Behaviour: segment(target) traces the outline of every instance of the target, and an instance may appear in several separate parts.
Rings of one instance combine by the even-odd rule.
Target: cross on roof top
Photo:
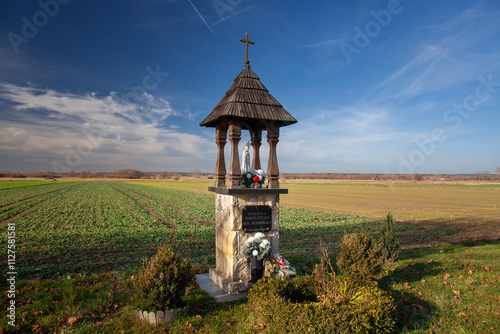
[[[254,44],[254,42],[249,40],[248,36],[248,32],[246,32],[246,39],[240,39],[241,42],[245,42],[246,43],[245,52],[245,62],[243,63],[246,65],[244,66],[249,68],[248,51],[248,44]]]

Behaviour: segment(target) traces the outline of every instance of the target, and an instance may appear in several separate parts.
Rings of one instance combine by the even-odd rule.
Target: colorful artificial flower
[[[260,188],[263,186],[265,179],[265,173],[261,170],[256,170],[251,168],[247,171],[242,171],[241,177],[240,180],[239,185],[244,188]]]
[[[274,253],[271,260],[271,265],[272,263],[275,273],[280,277],[285,277],[289,276],[296,275],[296,271],[295,268],[291,267],[289,262],[282,256],[278,253]]]

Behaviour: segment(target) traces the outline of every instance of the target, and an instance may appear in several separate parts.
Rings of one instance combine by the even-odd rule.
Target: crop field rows
[[[170,244],[179,255],[190,260],[201,273],[215,266],[214,194],[195,193],[124,182],[58,182],[9,189],[0,189],[0,224],[2,228],[2,246],[0,265],[6,268],[7,224],[14,223],[16,228],[16,262],[18,298],[17,328],[6,327],[6,317],[0,318],[0,330],[7,328],[8,333],[27,332],[51,332],[114,333],[119,331],[134,333],[184,333],[195,329],[201,332],[248,332],[247,321],[249,316],[245,300],[227,304],[216,303],[200,290],[195,290],[190,298],[197,298],[188,318],[166,326],[154,328],[136,321],[131,301],[133,297],[130,280],[145,259],[149,259],[161,245]],[[460,240],[458,230],[437,225],[426,225],[397,221],[395,228],[396,237],[404,247],[399,261],[386,268],[379,281],[380,286],[395,298],[397,332],[427,333],[431,330],[437,333],[459,332],[489,333],[500,328],[498,321],[498,287],[500,283],[497,242],[486,243]],[[335,253],[344,232],[367,232],[375,236],[379,234],[382,224],[380,220],[281,206],[280,211],[280,251],[301,274],[309,273],[319,261],[319,246],[326,245]],[[0,295],[0,304],[8,301],[6,293]]]
[[[213,249],[212,211],[202,211],[208,209],[208,201],[204,198],[194,199],[192,195],[165,191],[151,191],[146,187],[114,183],[66,183],[4,190],[1,194],[0,203],[0,223],[3,227],[8,222],[15,222],[17,234],[17,265],[23,275],[59,275],[65,272],[99,271],[122,268],[129,265],[137,266],[145,258],[151,256],[159,245],[167,243],[175,245],[179,244],[179,251],[190,252],[186,256],[194,256],[200,263],[213,257],[213,252],[206,252],[205,248]]]
[[[1,190],[0,195],[0,223],[3,227],[9,222],[15,222],[17,234],[17,265],[24,277],[48,277],[80,272],[100,272],[138,267],[143,259],[149,258],[160,244],[171,244],[178,253],[194,262],[201,272],[215,265],[214,204],[213,196],[118,182],[75,182]],[[293,208],[281,208],[281,252],[300,263],[297,269],[307,271],[316,257],[320,242],[334,248],[344,232],[366,231],[376,233],[381,225],[379,221],[356,217],[348,217]],[[439,240],[437,229],[419,227],[413,224],[399,223],[397,229],[398,236],[405,241],[406,246],[432,243],[433,238]],[[439,231],[441,238],[444,231]]]

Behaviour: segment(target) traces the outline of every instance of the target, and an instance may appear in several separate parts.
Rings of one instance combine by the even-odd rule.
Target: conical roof
[[[234,117],[252,120],[258,120],[277,121],[278,126],[284,126],[296,123],[298,121],[286,111],[282,106],[269,92],[261,82],[259,77],[248,67],[245,67],[239,75],[235,78],[234,82],[225,95],[215,107],[211,113],[200,123],[200,126],[215,127],[221,118],[229,118]]]

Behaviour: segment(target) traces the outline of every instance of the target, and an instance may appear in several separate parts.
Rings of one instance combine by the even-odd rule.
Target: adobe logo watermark
[[[372,39],[376,37],[381,33],[382,27],[386,27],[390,24],[393,15],[396,15],[402,12],[403,8],[398,0],[389,0],[387,4],[387,10],[383,9],[377,12],[373,10],[369,14],[375,19],[368,22],[364,25],[364,31],[357,26],[352,29],[356,32],[351,43],[341,42],[339,46],[348,64],[352,62],[351,56],[354,54],[360,54],[362,49],[366,48],[370,44]]]
[[[231,15],[226,15],[226,13],[230,13],[232,14],[236,8],[238,6],[244,1],[242,0],[214,0],[213,2],[213,6],[219,17],[220,21],[222,21],[226,18],[230,16]]]
[[[414,173],[417,167],[423,165],[426,159],[435,153],[437,145],[446,141],[447,139],[446,133],[458,129],[462,124],[463,120],[469,118],[472,114],[472,112],[476,111],[481,104],[489,100],[495,94],[496,89],[500,87],[500,81],[494,81],[492,73],[485,76],[481,76],[477,78],[478,83],[473,91],[464,98],[461,103],[455,103],[452,108],[447,109],[442,116],[444,122],[449,123],[451,127],[447,129],[436,128],[428,135],[424,138],[414,142],[417,146],[407,157],[399,156],[400,163],[398,169],[399,173]]]
[[[15,53],[19,53],[19,45],[26,44],[38,34],[39,30],[47,25],[50,19],[54,17],[59,13],[60,5],[68,4],[70,0],[41,0],[37,2],[41,9],[33,14],[31,20],[24,16],[20,20],[24,23],[21,27],[21,34],[17,34],[13,32],[8,32],[7,37]]]

